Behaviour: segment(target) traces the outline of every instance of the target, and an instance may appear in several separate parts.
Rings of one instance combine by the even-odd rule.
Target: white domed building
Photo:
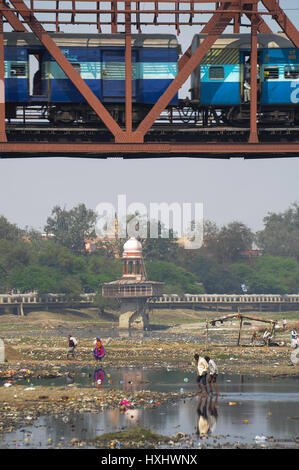
[[[147,308],[147,299],[162,295],[163,285],[165,283],[147,280],[146,271],[142,253],[142,245],[135,237],[131,237],[124,245],[122,259],[122,278],[119,280],[103,284],[102,289],[102,293],[103,297],[114,298],[119,298],[121,301],[119,324],[119,328],[132,328],[145,329],[149,326],[149,322]]]

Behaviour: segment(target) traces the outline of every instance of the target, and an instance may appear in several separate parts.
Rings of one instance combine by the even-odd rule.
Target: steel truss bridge
[[[69,0],[50,2],[43,0],[0,0],[0,100],[0,158],[47,156],[62,156],[100,158],[119,157],[126,158],[169,157],[266,158],[299,156],[299,128],[286,125],[281,127],[262,127],[258,122],[258,86],[257,79],[258,33],[272,33],[266,18],[276,22],[295,47],[299,49],[299,31],[283,10],[278,0],[189,0],[129,1]],[[19,32],[32,31],[81,94],[101,122],[101,127],[82,125],[56,127],[47,122],[39,123],[40,109],[34,105],[29,109],[19,108],[16,122],[5,119],[5,101],[4,32],[13,30]],[[186,125],[177,119],[186,113],[183,108],[175,111],[174,116],[165,116],[165,109],[216,41],[228,28],[232,28],[233,33],[250,32],[251,42],[251,98],[249,108],[249,123],[247,127],[235,128],[219,125],[216,117],[209,122],[191,121]],[[76,33],[77,27],[84,25],[96,28],[99,36],[106,27],[112,33],[123,32],[125,39],[125,123],[120,125],[95,95],[50,36],[50,32],[68,31]],[[146,26],[154,26],[157,33],[163,33],[170,26],[177,35],[189,28],[196,26],[196,31],[207,35],[192,55],[190,46],[183,52],[178,65],[178,74],[135,129],[132,118],[132,51],[131,39],[132,33],[139,32]]]

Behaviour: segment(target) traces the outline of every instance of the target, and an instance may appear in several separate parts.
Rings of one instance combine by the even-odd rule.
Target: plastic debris
[[[256,437],[255,435],[255,440],[258,441],[265,441],[266,439],[266,437],[265,436],[261,436],[257,435]]]
[[[236,405],[236,402],[229,402],[230,407],[231,406]]]
[[[187,382],[190,380],[188,378],[184,378],[184,382],[188,383]]]

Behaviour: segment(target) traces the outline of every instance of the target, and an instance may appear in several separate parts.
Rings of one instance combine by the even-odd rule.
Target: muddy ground
[[[33,377],[58,377],[63,375],[71,363],[73,368],[93,367],[97,366],[92,353],[94,336],[101,336],[106,349],[106,355],[103,361],[104,368],[140,367],[155,368],[176,367],[185,370],[192,367],[191,363],[195,352],[213,357],[217,363],[220,373],[231,374],[283,376],[299,376],[299,367],[292,362],[289,332],[299,316],[293,312],[288,315],[266,313],[263,317],[277,319],[279,328],[275,332],[275,341],[279,346],[268,347],[262,346],[260,338],[252,345],[251,338],[253,328],[263,328],[267,325],[252,321],[244,322],[242,327],[241,346],[237,346],[239,323],[235,320],[216,325],[208,330],[208,342],[205,326],[205,318],[215,316],[209,312],[205,316],[198,312],[186,313],[187,321],[182,312],[180,317],[171,312],[163,312],[160,319],[161,323],[152,323],[150,331],[129,333],[125,331],[119,331],[116,323],[90,316],[81,318],[74,312],[70,315],[35,313],[26,317],[19,317],[12,315],[0,315],[0,337],[4,341],[7,361],[0,364],[0,436],[32,422],[40,416],[88,412],[98,412],[107,408],[120,407],[120,403],[124,396],[122,391],[82,387],[57,387],[29,386]],[[153,407],[160,406],[167,401],[198,394],[195,385],[194,392],[186,393],[131,392],[125,398],[139,407]],[[75,361],[66,359],[67,336],[70,332],[78,339],[77,356]],[[287,330],[282,329],[282,316],[288,319]],[[27,379],[27,385],[18,385],[16,378]],[[183,323],[176,322],[183,318]]]

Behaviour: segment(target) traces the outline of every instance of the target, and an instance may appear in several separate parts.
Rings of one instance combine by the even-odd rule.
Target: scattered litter
[[[186,382],[188,382],[188,378],[184,378],[184,382],[188,383]]]
[[[256,441],[265,441],[266,439],[266,437],[264,436],[258,436],[258,434],[255,438]]]
[[[236,402],[229,402],[230,407],[231,406],[236,405]]]
[[[12,383],[8,382],[6,383],[4,383],[4,387],[8,387],[12,386]]]

